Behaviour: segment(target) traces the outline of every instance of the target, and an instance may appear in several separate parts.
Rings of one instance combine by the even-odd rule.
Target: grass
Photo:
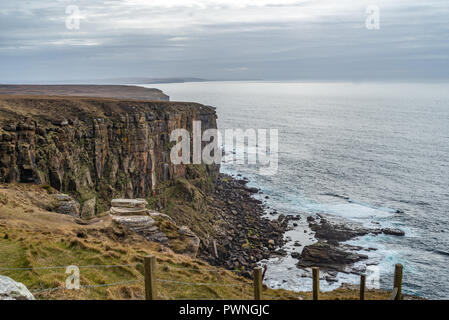
[[[74,290],[59,290],[34,294],[39,299],[144,299],[143,274],[143,256],[154,255],[157,259],[157,277],[163,281],[158,281],[158,294],[161,299],[252,299],[252,282],[229,271],[211,266],[200,260],[177,254],[155,243],[149,242],[134,234],[128,234],[117,226],[113,226],[109,217],[106,216],[92,220],[89,225],[77,225],[72,217],[50,212],[33,204],[35,197],[40,199],[40,203],[43,207],[52,199],[45,189],[30,185],[4,185],[0,189],[0,195],[4,201],[0,203],[0,268],[35,268],[51,266],[62,266],[75,265],[79,266],[100,265],[134,265],[114,268],[80,268],[81,286],[103,285],[125,281],[137,281],[132,284]],[[55,269],[11,270],[0,270],[0,274],[5,275],[25,284],[33,292],[54,288],[63,287],[68,276],[63,268]],[[282,299],[293,299],[299,297],[296,293],[284,290],[265,289],[272,296]],[[179,283],[200,283],[204,285],[188,285]]]
[[[211,266],[200,260],[177,254],[159,244],[150,242],[113,224],[109,216],[104,216],[92,219],[87,225],[78,225],[73,217],[46,211],[53,200],[45,187],[19,184],[15,185],[0,185],[0,269],[0,273],[25,284],[35,295],[37,299],[144,299],[143,256],[152,255],[158,259],[156,271],[158,298],[163,299],[232,299],[241,300],[252,299],[253,293],[252,281],[237,275],[231,271]],[[41,267],[79,265],[82,290],[59,290],[38,292],[47,289],[64,287],[68,275],[65,268],[39,269]],[[311,299],[311,292],[296,292],[284,290],[275,290],[264,287],[263,294],[264,299]],[[358,299],[358,290],[351,288],[343,288],[330,292],[321,294],[321,299]],[[366,299],[388,299],[389,292],[369,289],[366,294]],[[80,267],[93,265],[132,265],[117,267]],[[89,287],[119,283],[125,281],[133,281],[133,283],[119,284],[113,286]],[[5,270],[1,268],[39,268],[30,270]]]

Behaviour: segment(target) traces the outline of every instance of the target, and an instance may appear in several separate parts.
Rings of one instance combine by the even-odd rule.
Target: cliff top
[[[55,120],[76,119],[86,119],[96,117],[112,117],[126,113],[153,112],[156,119],[163,114],[181,112],[187,112],[193,110],[198,110],[203,113],[215,113],[214,108],[195,103],[185,102],[157,101],[142,101],[127,99],[104,98],[82,97],[70,97],[27,95],[0,95],[0,123],[10,120],[16,120],[26,118],[34,118],[49,121]]]
[[[137,86],[125,85],[0,85],[0,95],[36,95],[59,96],[72,96],[95,97],[99,97],[123,99],[129,99],[151,101],[168,101],[169,97],[160,90],[153,88],[146,88]]]
[[[143,279],[134,283],[112,286],[105,290],[85,288],[84,290],[40,290],[44,289],[64,286],[67,275],[59,269],[36,269],[31,272],[20,270],[5,270],[2,274],[22,282],[32,291],[40,291],[36,295],[36,299],[144,299],[144,284],[141,266],[135,263],[143,263],[142,256],[154,255],[157,259],[157,276],[163,279],[187,283],[217,283],[215,287],[201,285],[189,286],[162,282],[158,287],[159,298],[163,300],[174,299],[252,299],[253,295],[252,281],[238,276],[234,272],[212,266],[201,260],[178,254],[144,238],[111,223],[111,219],[107,214],[82,224],[73,217],[49,211],[54,205],[53,188],[28,184],[0,184],[0,266],[8,268],[35,268],[76,264],[80,266],[99,265],[123,265],[119,268],[82,268],[83,286],[114,283],[138,279]],[[311,299],[311,292],[296,292],[279,289],[272,289],[263,287],[263,298],[270,300]],[[357,300],[359,296],[358,288],[342,287],[334,291],[319,293],[322,300]],[[381,290],[366,290],[366,300],[388,299],[390,292]]]

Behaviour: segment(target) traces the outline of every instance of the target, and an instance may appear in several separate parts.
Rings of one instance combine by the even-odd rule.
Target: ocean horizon
[[[369,275],[378,273],[381,289],[391,288],[394,265],[401,262],[404,266],[404,292],[431,299],[445,299],[449,297],[449,290],[441,280],[449,276],[446,267],[449,262],[448,210],[449,206],[449,125],[449,83],[337,83],[281,81],[216,81],[210,82],[160,84],[143,85],[160,89],[170,96],[170,101],[192,101],[216,107],[219,129],[277,128],[279,132],[279,169],[273,176],[262,176],[254,166],[222,164],[222,172],[249,179],[249,185],[260,188],[264,194],[260,198],[267,207],[267,217],[276,218],[279,214],[300,216],[302,222],[286,233],[287,243],[283,248],[289,255],[263,261],[270,270],[265,281],[269,287],[295,290],[311,290],[310,273],[295,267],[296,261],[290,255],[315,242],[314,234],[305,221],[307,217],[319,214],[343,223],[351,223],[367,227],[397,228],[406,232],[404,237],[388,235],[365,235],[347,242],[367,250],[368,260],[357,263],[357,267]],[[322,280],[322,291],[332,290],[344,283],[357,284],[360,276],[340,272],[330,281]]]

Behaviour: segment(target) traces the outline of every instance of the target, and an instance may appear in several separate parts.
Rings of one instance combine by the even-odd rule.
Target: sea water
[[[352,240],[348,243],[378,250],[360,252],[369,255],[368,262],[357,263],[359,268],[381,282],[372,285],[388,289],[392,288],[394,263],[404,264],[404,292],[435,299],[449,298],[449,85],[440,83],[429,84],[411,83],[317,83],[295,82],[238,82],[208,82],[169,84],[152,84],[147,86],[162,89],[174,101],[193,101],[217,107],[219,129],[275,128],[279,130],[279,164],[277,174],[265,176],[252,166],[222,165],[222,171],[234,175],[240,174],[250,179],[250,185],[260,188],[269,198],[260,197],[269,207],[281,213],[301,216],[298,226],[285,235],[291,239],[284,248],[290,253],[316,241],[305,220],[307,216],[319,213],[330,218],[366,226],[399,228],[406,232],[404,237],[381,235],[375,236],[369,235]],[[269,267],[265,281],[271,287],[298,290],[311,290],[310,271],[297,269],[297,260],[288,256],[264,261]],[[339,272],[336,282],[321,281],[322,290],[331,290],[343,283],[358,283],[359,276]],[[301,247],[292,246],[295,241],[300,241]]]

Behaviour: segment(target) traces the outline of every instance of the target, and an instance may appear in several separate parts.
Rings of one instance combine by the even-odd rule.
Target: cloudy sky
[[[0,82],[38,82],[79,79],[98,79],[122,77],[198,77],[212,79],[263,79],[338,80],[391,80],[434,81],[449,80],[449,0],[392,0],[388,1],[368,0],[105,0],[0,0]],[[367,28],[366,21],[373,5],[379,8],[379,29]],[[75,24],[79,8],[79,29]]]

